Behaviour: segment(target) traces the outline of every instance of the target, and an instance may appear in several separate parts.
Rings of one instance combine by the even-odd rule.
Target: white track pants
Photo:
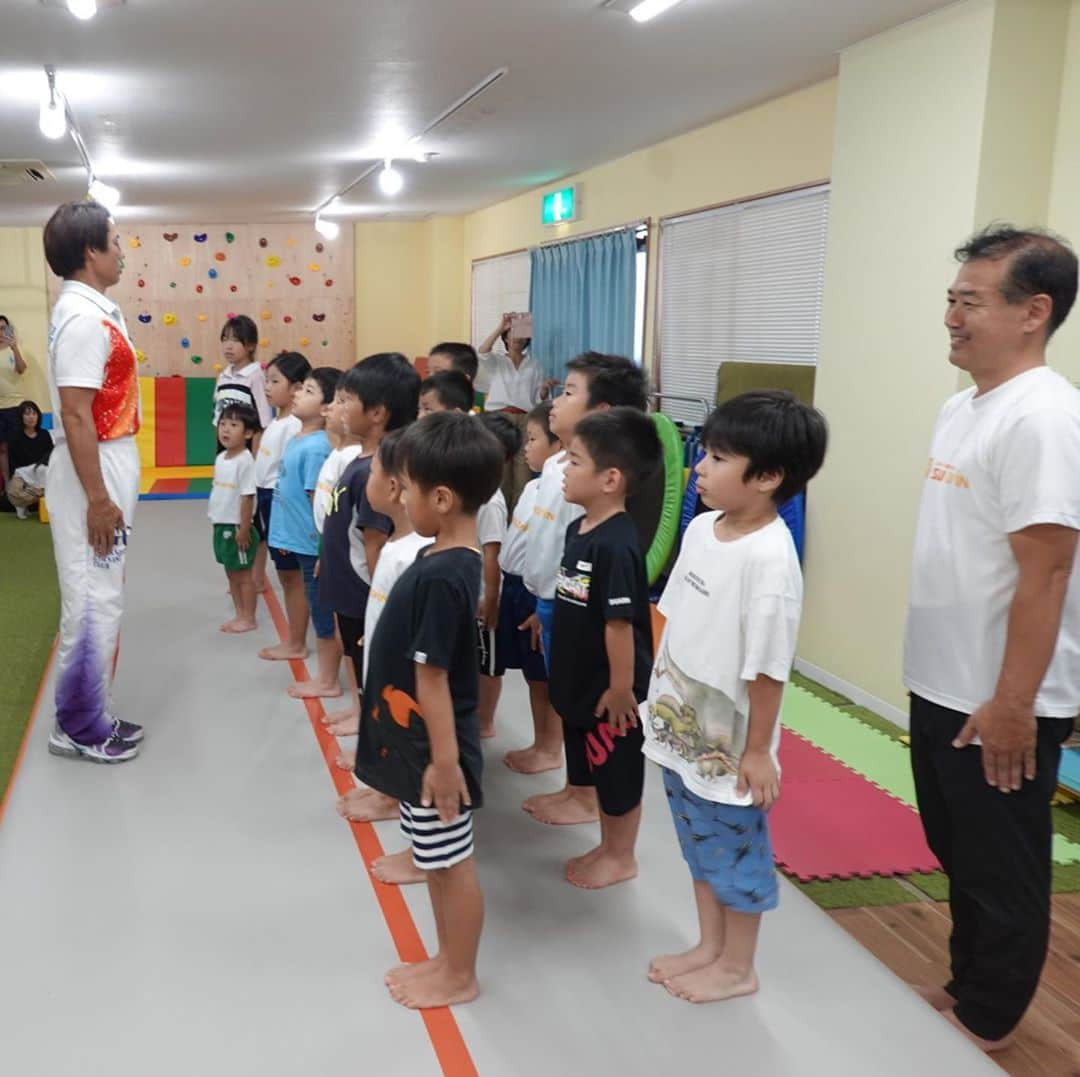
[[[137,447],[132,437],[98,444],[101,468],[108,495],[122,509],[126,529],[117,533],[113,549],[104,557],[98,557],[89,544],[86,520],[87,500],[66,444],[59,444],[50,458],[46,494],[61,595],[60,641],[57,656],[55,703],[58,725],[75,741],[85,744],[101,743],[111,734],[111,721],[108,715],[108,698],[123,605],[123,590],[127,547],[138,496],[140,467]]]

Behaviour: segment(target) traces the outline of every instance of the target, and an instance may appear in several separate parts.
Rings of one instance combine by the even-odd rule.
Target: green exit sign
[[[577,220],[579,215],[580,203],[577,186],[571,186],[545,194],[542,200],[542,224],[547,225],[554,225]]]

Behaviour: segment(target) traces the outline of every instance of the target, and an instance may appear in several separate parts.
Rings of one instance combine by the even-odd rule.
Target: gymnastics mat
[[[800,880],[900,875],[939,870],[940,866],[929,850],[916,812],[829,756],[797,734],[786,730],[781,740],[782,794],[769,814],[776,863]]]
[[[213,466],[187,466],[185,467],[161,467],[143,468],[140,481],[140,500],[195,500],[208,498],[212,484]]]

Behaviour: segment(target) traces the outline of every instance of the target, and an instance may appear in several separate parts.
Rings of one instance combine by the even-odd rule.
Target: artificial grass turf
[[[59,595],[50,530],[33,518],[21,521],[13,514],[0,512],[0,652],[4,657],[3,689],[0,693],[0,802],[5,794],[57,628],[59,615]]]

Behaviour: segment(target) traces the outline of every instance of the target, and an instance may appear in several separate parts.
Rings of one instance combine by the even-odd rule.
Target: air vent
[[[55,181],[55,177],[42,161],[36,160],[0,160],[0,187],[11,187],[29,184],[37,184]]]

